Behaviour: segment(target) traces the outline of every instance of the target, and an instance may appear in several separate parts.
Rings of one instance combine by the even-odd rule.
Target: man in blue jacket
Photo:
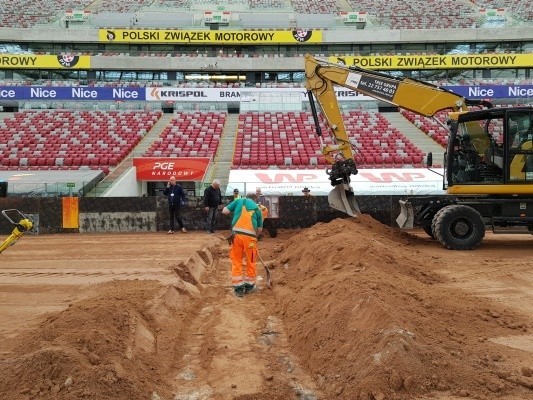
[[[170,219],[170,229],[167,234],[173,234],[175,230],[175,220],[177,221],[182,232],[186,233],[187,231],[184,226],[183,221],[181,215],[181,207],[185,204],[186,198],[185,193],[183,189],[180,185],[176,183],[176,177],[172,176],[163,192],[164,195],[167,196],[168,200]]]

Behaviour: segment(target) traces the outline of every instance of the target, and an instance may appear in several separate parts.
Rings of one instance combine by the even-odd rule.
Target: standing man
[[[265,221],[268,216],[268,208],[264,205],[259,202],[259,199],[256,193],[256,199],[257,203],[262,215],[263,225],[263,229],[265,226]],[[260,240],[263,238],[263,234],[262,232],[258,235],[257,239]]]
[[[241,297],[250,292],[255,288],[257,273],[256,263],[258,258],[257,251],[257,237],[262,233],[263,221],[261,211],[256,203],[257,199],[256,194],[251,194],[244,198],[240,198],[233,201],[222,210],[223,215],[233,213],[233,218],[231,223],[232,231],[232,235],[229,239],[231,246],[229,255],[232,263],[231,275],[234,291],[237,296]],[[245,271],[243,271],[243,257],[247,258]]]
[[[217,179],[215,179],[210,186],[205,189],[204,194],[204,208],[207,213],[206,227],[206,231],[209,231],[209,233],[214,233],[216,221],[217,210],[221,207],[222,203],[222,197],[220,187],[220,181]]]
[[[177,221],[182,232],[186,233],[187,231],[184,226],[181,215],[181,207],[185,204],[186,198],[185,193],[181,185],[176,183],[176,177],[172,176],[167,184],[166,188],[163,190],[163,194],[167,196],[169,208],[170,220],[170,229],[167,234],[173,234],[175,230],[175,220]]]
[[[262,191],[260,187],[257,187],[256,189],[257,203],[262,205],[266,207],[268,210],[270,207],[270,200],[266,200],[268,199],[262,194]]]
[[[266,206],[265,201],[265,199],[262,193],[262,191],[260,187],[257,187],[256,190],[257,203],[260,204],[262,204]]]

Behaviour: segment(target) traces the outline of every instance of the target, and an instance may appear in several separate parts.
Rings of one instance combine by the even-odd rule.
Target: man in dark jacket
[[[215,179],[210,186],[205,189],[204,194],[204,208],[207,213],[206,230],[210,232],[210,233],[214,233],[216,221],[217,211],[221,208],[222,204],[222,197],[220,187],[220,181],[217,179]]]
[[[185,193],[183,189],[180,185],[176,183],[176,177],[172,176],[167,184],[166,188],[163,190],[163,194],[167,196],[168,200],[170,219],[170,229],[167,234],[173,234],[175,230],[175,220],[177,221],[182,232],[186,233],[187,231],[184,226],[183,221],[181,215],[181,208],[185,203],[186,198]]]

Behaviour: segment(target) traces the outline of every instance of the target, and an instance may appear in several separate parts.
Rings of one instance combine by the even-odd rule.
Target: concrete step
[[[210,167],[206,174],[206,181],[211,182],[215,179],[220,179],[222,190],[226,187],[228,180],[233,158],[233,151],[235,147],[235,142],[237,137],[238,119],[238,114],[228,114],[225,123],[221,136],[218,148]]]
[[[401,114],[398,112],[393,113],[382,113],[382,115],[408,139],[426,155],[432,151],[434,163],[441,159],[442,161],[445,150],[441,145],[437,143],[414,125]]]
[[[99,183],[95,187],[92,191],[87,194],[87,196],[98,197],[102,196],[121,176],[133,166],[133,158],[142,156],[147,149],[148,149],[174,117],[174,114],[163,114],[149,132],[147,132],[132,152]]]

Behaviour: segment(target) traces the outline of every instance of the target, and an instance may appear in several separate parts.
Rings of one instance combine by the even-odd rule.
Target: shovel
[[[257,253],[258,257],[265,270],[266,274],[266,283],[268,288],[271,288],[272,286],[270,271],[268,267],[267,267],[258,251]]]

